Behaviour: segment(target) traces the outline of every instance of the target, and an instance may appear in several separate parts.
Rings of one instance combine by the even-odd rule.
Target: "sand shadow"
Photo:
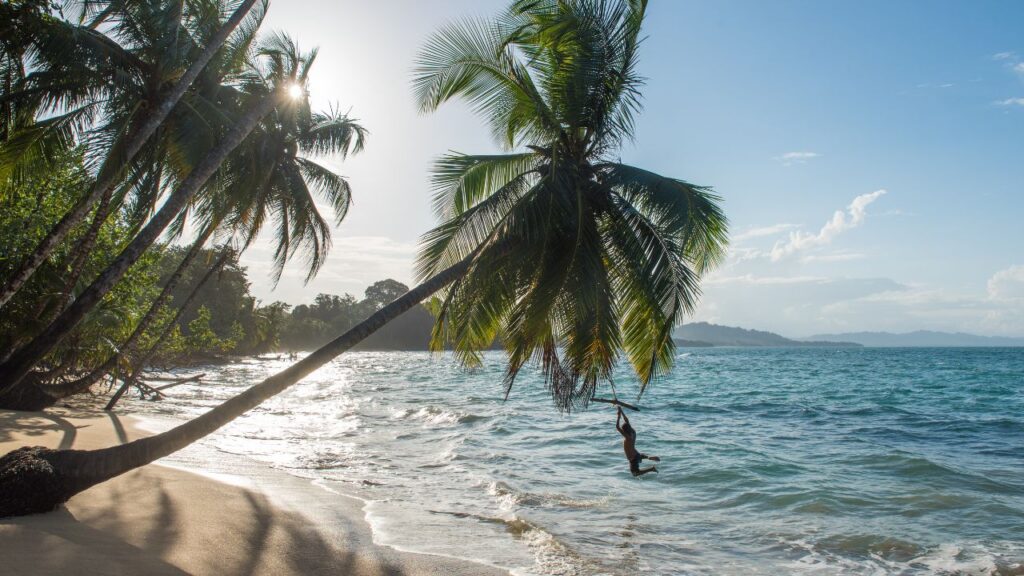
[[[371,554],[346,550],[343,543],[328,542],[316,526],[298,514],[274,507],[262,494],[211,484],[212,494],[202,494],[195,501],[181,483],[196,481],[185,471],[161,471],[157,474],[132,473],[112,481],[101,490],[92,489],[77,496],[64,508],[52,513],[0,521],[0,556],[16,555],[41,568],[33,574],[146,574],[178,576],[189,573],[230,576],[255,575],[346,574],[365,576],[404,576],[408,573]],[[219,501],[232,515],[226,516],[203,497]],[[20,527],[15,539],[6,538],[7,527]],[[80,568],[87,563],[94,572]]]
[[[129,442],[125,428],[117,415],[111,412],[107,411],[105,413],[110,420],[119,443],[122,444]]]
[[[73,446],[76,439],[78,429],[89,425],[76,426],[63,418],[54,414],[44,413],[0,412],[0,443],[14,441],[14,432],[30,437],[42,437],[51,435],[58,431],[61,435],[57,448],[62,450],[69,449]],[[32,441],[24,441],[23,445],[30,445]]]
[[[67,509],[63,507],[51,513],[0,521],[0,534],[4,534],[0,547],[5,558],[15,558],[14,569],[31,566],[31,574],[74,574],[79,575],[122,574],[144,574],[156,576],[184,576],[189,573],[158,558],[144,555],[142,551],[116,536],[78,521]]]

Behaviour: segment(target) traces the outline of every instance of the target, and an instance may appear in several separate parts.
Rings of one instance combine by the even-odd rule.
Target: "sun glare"
[[[287,92],[290,98],[294,100],[299,99],[303,95],[304,91],[302,87],[298,84],[292,84],[287,88]]]

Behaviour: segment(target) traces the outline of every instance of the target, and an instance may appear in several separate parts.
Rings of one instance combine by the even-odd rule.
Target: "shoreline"
[[[408,552],[375,543],[362,501],[236,454],[224,459],[228,472],[203,466],[203,458],[184,454],[131,472],[83,492],[53,513],[0,520],[0,550],[13,573],[55,574],[133,574],[299,574],[332,573],[360,575],[509,574],[507,570],[477,562],[438,555]],[[155,433],[163,422],[150,418],[122,417],[92,409],[58,408],[45,413],[0,411],[0,453],[29,444],[56,448],[93,449],[124,442]]]

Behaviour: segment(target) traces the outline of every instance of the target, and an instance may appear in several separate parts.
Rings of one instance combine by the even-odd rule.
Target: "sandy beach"
[[[282,575],[297,574],[414,575],[503,574],[507,572],[479,564],[436,556],[400,552],[373,543],[372,534],[364,520],[361,501],[339,495],[328,500],[330,523],[317,520],[325,514],[309,496],[291,499],[309,514],[271,501],[276,494],[268,494],[268,486],[279,492],[288,480],[254,482],[247,471],[219,482],[212,477],[157,464],[145,467],[95,487],[73,498],[66,506],[52,513],[0,521],[0,550],[5,574],[151,575]],[[57,409],[43,413],[0,411],[0,454],[24,445],[92,449],[132,440],[149,433],[130,417],[67,409]]]

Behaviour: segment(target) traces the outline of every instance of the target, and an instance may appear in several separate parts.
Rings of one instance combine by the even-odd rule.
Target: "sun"
[[[294,100],[296,100],[303,96],[304,91],[301,85],[295,83],[288,86],[287,91],[288,96]]]

